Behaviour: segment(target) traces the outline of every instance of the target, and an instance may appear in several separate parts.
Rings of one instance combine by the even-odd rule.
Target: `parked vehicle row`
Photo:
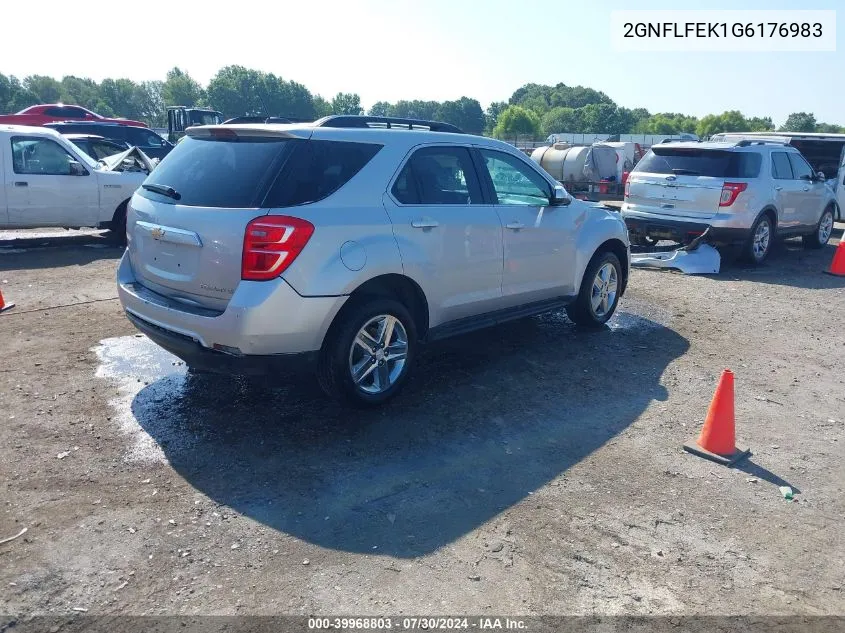
[[[628,234],[618,213],[572,199],[561,185],[510,144],[464,133],[451,126],[434,122],[339,116],[297,125],[228,125],[194,128],[155,169],[131,199],[127,225],[128,246],[117,271],[119,296],[129,319],[158,344],[185,360],[193,371],[248,373],[314,367],[326,393],[359,405],[381,404],[400,390],[416,362],[420,343],[563,307],[576,323],[596,327],[611,318],[626,287],[629,267]]]

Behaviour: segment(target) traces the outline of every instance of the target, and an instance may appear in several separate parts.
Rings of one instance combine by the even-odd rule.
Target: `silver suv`
[[[610,319],[625,289],[629,267],[628,233],[618,214],[576,200],[516,148],[496,140],[465,134],[448,124],[382,118],[338,116],[307,124],[263,124],[196,127],[160,164],[131,199],[127,222],[128,246],[117,271],[119,296],[129,319],[155,342],[185,360],[196,371],[252,374],[313,366],[326,393],[360,405],[379,404],[394,395],[407,380],[421,343],[564,307],[573,322],[596,327]]]
[[[828,242],[838,210],[833,193],[825,184],[824,175],[814,171],[798,150],[782,143],[743,140],[738,142],[666,143],[654,146],[632,171],[626,184],[622,215],[629,229],[631,241],[636,245],[651,245],[662,238],[684,243],[689,242],[710,227],[710,235],[716,244],[740,244],[745,259],[755,264],[762,263],[769,255],[775,236],[786,237],[803,236],[805,247],[820,248]]]

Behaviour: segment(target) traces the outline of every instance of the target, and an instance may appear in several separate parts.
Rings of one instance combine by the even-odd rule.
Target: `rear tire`
[[[117,246],[125,246],[127,243],[126,233],[127,227],[127,204],[123,203],[116,211],[111,224],[111,228],[108,234],[108,240]]]
[[[834,210],[832,206],[828,206],[823,212],[821,216],[814,232],[810,234],[803,236],[802,240],[805,248],[812,249],[819,249],[825,246],[828,242],[831,236],[834,222]]]
[[[575,302],[566,308],[567,315],[575,323],[582,326],[596,328],[605,324],[612,316],[618,304],[623,286],[622,269],[620,262],[616,255],[609,251],[600,251],[593,256],[585,271],[578,297]]]
[[[757,219],[751,229],[749,237],[743,246],[741,254],[743,260],[754,265],[761,265],[770,255],[775,238],[775,228],[774,223],[771,217],[768,213],[762,213]]]
[[[406,383],[416,359],[417,345],[417,329],[411,314],[403,304],[393,299],[375,297],[358,300],[342,312],[338,320],[331,328],[321,351],[318,369],[319,385],[328,396],[355,407],[369,407],[381,405],[396,395]]]

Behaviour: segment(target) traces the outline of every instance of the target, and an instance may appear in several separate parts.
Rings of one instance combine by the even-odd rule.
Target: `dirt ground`
[[[0,242],[0,290],[18,306],[0,317],[0,539],[26,533],[0,545],[0,613],[61,615],[86,608],[88,614],[776,614],[845,615],[845,459],[845,279],[824,275],[842,228],[840,224],[831,245],[816,253],[786,244],[759,270],[724,261],[721,275],[701,278],[636,269],[618,315],[605,330],[580,332],[561,314],[524,320],[429,347],[414,381],[397,400],[377,412],[351,412],[324,400],[312,381],[286,379],[261,383],[186,375],[183,366],[135,333],[115,298],[114,273],[120,253],[96,234]],[[751,447],[753,456],[732,470],[682,452],[681,444],[697,435],[720,373],[727,366],[735,371],[738,444]],[[784,500],[781,485],[793,487],[795,501]]]

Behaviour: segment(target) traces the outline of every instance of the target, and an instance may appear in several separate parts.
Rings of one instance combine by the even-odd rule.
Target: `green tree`
[[[257,115],[267,115],[257,90],[260,77],[259,72],[236,65],[231,65],[220,69],[209,83],[206,92],[209,103],[216,109],[224,113],[226,117]],[[165,87],[165,95],[167,92],[167,81]]]
[[[816,131],[816,120],[814,114],[803,112],[799,112],[795,113],[791,113],[787,118],[784,124],[780,129],[781,131],[802,132],[812,132]]]
[[[667,135],[674,135],[683,132],[692,132],[697,129],[698,121],[695,117],[691,117],[678,113],[658,113],[651,116],[647,119],[641,120],[634,128],[633,133],[640,134]]]
[[[750,127],[748,122],[741,112],[735,110],[723,112],[722,114],[713,114],[707,115],[701,119],[695,129],[697,135],[702,138],[707,138],[717,133],[724,132],[738,132],[749,131]]]
[[[112,112],[120,116],[136,120],[144,118],[145,114],[144,100],[146,96],[141,86],[128,79],[105,79],[99,86],[99,101],[104,102]]]
[[[315,112],[315,118],[321,118],[332,114],[332,107],[330,103],[320,95],[315,95],[313,98],[313,105]]]
[[[427,120],[431,120],[435,119],[440,103],[436,101],[425,101],[415,100],[413,101],[399,101],[391,107],[390,115],[395,117]]]
[[[818,123],[816,126],[816,131],[822,133],[845,133],[845,128],[841,126],[833,124],[823,123]]]
[[[7,77],[0,75],[0,107],[5,111],[15,113],[27,107],[38,103],[37,97],[31,92],[23,87],[19,80],[14,76]]]
[[[161,96],[165,106],[180,105],[191,107],[197,105],[201,100],[203,95],[202,86],[189,75],[177,67],[173,67],[167,74],[164,82],[161,87]]]
[[[590,104],[580,108],[583,125],[583,132],[587,133],[602,134],[619,134],[628,129],[626,127],[623,131],[623,122],[616,106],[612,104],[600,103],[602,104]]]
[[[40,103],[55,103],[61,101],[62,91],[62,87],[60,82],[51,77],[40,75],[33,75],[25,78],[23,82],[24,88],[30,91]]]
[[[97,109],[100,102],[99,87],[97,83],[88,78],[81,78],[73,76],[64,76],[61,81],[61,101],[65,103],[78,105],[98,111]]]
[[[579,108],[593,104],[615,104],[605,93],[581,86],[572,87],[562,83],[553,86],[530,83],[523,86],[515,91],[508,102],[512,105],[519,105],[530,108],[539,113],[543,114],[552,108],[557,107]]]
[[[535,137],[539,134],[540,122],[539,117],[532,111],[522,107],[512,105],[503,111],[498,118],[497,124],[493,131],[493,135],[497,138],[504,139],[510,138],[514,139],[524,135],[529,135]]]
[[[363,110],[360,103],[360,95],[353,93],[347,93],[339,92],[332,100],[332,110],[334,114],[357,115],[362,114]]]
[[[162,94],[164,81],[146,81],[137,86],[139,106],[141,111],[140,118],[153,127],[162,127],[166,126],[166,109]]]
[[[451,124],[456,126],[465,132],[472,134],[482,134],[485,123],[484,113],[478,100],[462,97],[455,101],[446,101],[442,103],[435,113],[435,119]]]
[[[772,117],[751,117],[747,119],[748,131],[762,132],[775,130],[775,127],[771,118]]]
[[[485,112],[485,125],[484,130],[486,134],[491,134],[497,123],[499,115],[509,106],[506,102],[492,102]]]
[[[389,116],[391,111],[392,105],[388,102],[380,101],[373,104],[368,111],[368,115],[373,116],[377,116],[384,117]]]
[[[584,123],[582,117],[582,109],[578,109],[567,107],[554,107],[542,117],[540,126],[541,134],[546,137],[558,133],[581,133],[584,129]]]

